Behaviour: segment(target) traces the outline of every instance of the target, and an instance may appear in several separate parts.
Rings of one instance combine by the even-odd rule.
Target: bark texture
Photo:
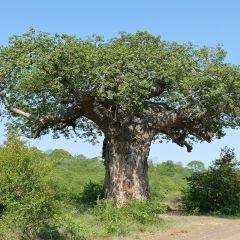
[[[105,171],[106,169],[104,185],[105,198],[113,198],[122,203],[132,200],[142,200],[150,198],[150,191],[148,175],[148,161],[147,163],[152,138],[152,134],[137,126],[130,126],[119,130],[105,137],[103,145],[103,155],[105,162]]]

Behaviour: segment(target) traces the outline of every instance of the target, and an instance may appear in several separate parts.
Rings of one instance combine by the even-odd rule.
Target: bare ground
[[[177,240],[240,240],[240,218],[224,218],[201,216],[182,216],[166,215],[161,216],[168,224],[167,229],[152,233],[145,233],[124,237],[112,238],[115,240]]]

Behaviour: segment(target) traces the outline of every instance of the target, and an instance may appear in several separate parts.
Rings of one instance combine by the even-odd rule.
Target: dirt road
[[[128,240],[136,240],[134,239],[143,240],[240,240],[240,219],[229,218],[225,218],[192,216],[175,216],[163,215],[164,220],[170,224],[168,229],[160,232],[156,232],[151,234],[145,233],[129,237],[119,238],[117,239]]]

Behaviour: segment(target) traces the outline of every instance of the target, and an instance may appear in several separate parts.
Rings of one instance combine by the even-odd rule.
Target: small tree
[[[119,37],[106,41],[99,37],[85,40],[65,35],[59,35],[51,36],[45,33],[37,34],[33,29],[21,36],[14,36],[10,39],[9,46],[0,48],[0,97],[6,108],[6,114],[10,116],[16,127],[20,128],[25,134],[38,137],[52,130],[55,135],[61,133],[70,138],[72,129],[79,137],[87,137],[91,140],[96,140],[96,134],[104,134],[103,153],[106,170],[104,183],[105,197],[109,198],[113,197],[122,202],[134,199],[146,199],[150,197],[147,161],[151,143],[158,138],[164,138],[173,141],[181,147],[185,146],[189,152],[192,148],[192,141],[205,141],[210,142],[214,137],[221,138],[224,134],[223,129],[227,127],[235,127],[239,125],[239,118],[237,114],[240,100],[240,67],[224,63],[226,53],[219,45],[215,48],[199,48],[190,44],[180,44],[164,41],[146,32],[138,32],[134,34],[121,33]]]
[[[8,139],[0,149],[0,230],[0,239],[37,239],[37,233],[40,227],[47,225],[52,221],[53,216],[57,211],[57,202],[54,189],[50,186],[51,164],[36,148],[29,148],[25,146],[23,141],[20,140],[18,135],[14,131],[10,130],[7,135]]]
[[[52,159],[53,159],[54,163],[57,164],[58,164],[64,161],[65,160],[70,160],[73,156],[68,152],[62,149],[55,149],[51,151],[49,151],[47,152],[48,156]]]
[[[187,168],[188,168],[195,172],[201,172],[205,170],[205,167],[203,162],[195,160],[192,161],[187,164]]]
[[[193,172],[191,176],[187,178],[188,188],[184,191],[183,198],[183,203],[186,208],[191,211],[195,210],[202,212],[219,211],[226,214],[235,214],[240,212],[240,171],[239,167],[240,163],[236,159],[233,150],[226,148],[222,150],[220,158],[214,161],[207,171],[203,172]]]

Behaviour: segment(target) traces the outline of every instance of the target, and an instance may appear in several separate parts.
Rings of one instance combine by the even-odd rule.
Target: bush
[[[105,226],[108,233],[113,233],[122,235],[127,234],[130,230],[130,226],[132,230],[134,224],[138,228],[140,228],[145,225],[149,225],[156,224],[160,221],[159,215],[158,214],[163,212],[163,208],[159,204],[149,201],[133,201],[125,204],[121,207],[116,207],[114,200],[105,200],[103,201],[97,201],[97,205],[94,209],[94,213],[99,221],[104,223]]]
[[[56,226],[46,225],[47,226],[42,226],[39,231],[38,236],[40,239],[49,240],[64,240],[64,236],[61,236]]]
[[[80,201],[85,204],[90,205],[95,205],[98,199],[103,199],[104,193],[103,194],[103,189],[102,185],[89,181],[89,182],[85,184],[83,190],[81,198],[80,196]]]
[[[51,164],[36,148],[29,148],[18,138],[14,132],[10,132],[8,135],[8,141],[4,143],[4,145],[0,147],[0,210],[1,214],[0,229],[0,239],[36,239],[39,228],[43,225],[48,225],[56,212],[58,202],[55,200],[55,192],[50,183],[52,169]]]
[[[208,170],[204,172],[194,172],[191,176],[187,178],[188,188],[183,191],[182,202],[184,207],[188,210],[194,212],[215,212],[223,214],[236,214],[240,212],[240,180],[239,163],[236,159],[234,152],[230,149],[226,148],[222,150],[221,155],[219,159],[215,160]]]

